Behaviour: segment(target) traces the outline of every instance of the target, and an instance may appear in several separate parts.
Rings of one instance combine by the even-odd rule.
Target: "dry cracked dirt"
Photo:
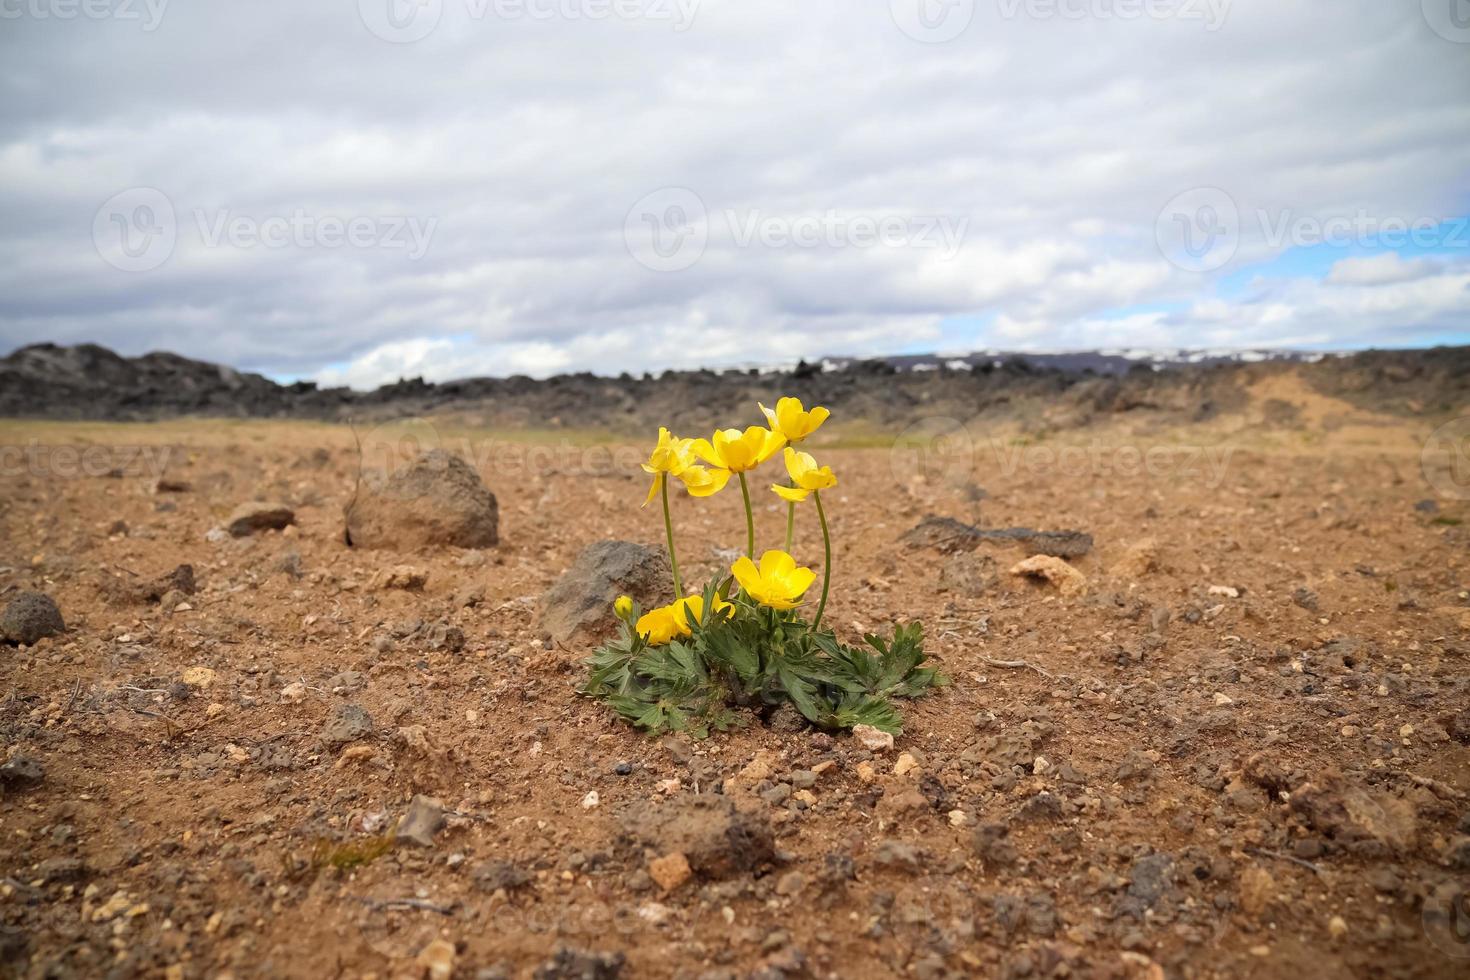
[[[0,473],[0,606],[36,591],[54,599],[66,631],[43,637],[51,611],[25,597],[0,655],[0,974],[19,977],[844,978],[893,977],[1466,977],[1470,963],[1470,504],[1426,483],[1419,457],[1427,424],[1304,405],[1305,430],[1095,430],[1084,438],[844,445],[838,429],[814,447],[841,477],[828,505],[836,542],[831,620],[846,638],[919,618],[950,687],[904,707],[906,729],[891,749],[805,728],[779,713],[709,740],[646,737],[577,693],[598,624],[568,636],[543,629],[543,597],[588,545],[614,538],[658,549],[663,535],[632,446],[421,427],[470,460],[498,501],[497,543],[466,548],[399,537],[389,550],[347,546],[342,512],[359,488],[357,439],[347,427],[301,423],[3,424],[0,443],[27,449]],[[686,580],[716,575],[744,537],[737,492],[674,502]],[[1052,580],[1010,573],[1038,541],[970,533],[971,527],[1085,531]],[[784,515],[766,493],[760,535],[774,544]],[[815,527],[800,525],[796,553],[810,564],[821,556]]]

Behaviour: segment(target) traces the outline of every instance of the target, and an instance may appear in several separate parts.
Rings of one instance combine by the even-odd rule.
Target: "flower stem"
[[[792,552],[794,525],[795,501],[788,501],[788,516],[786,529],[785,550],[788,554]]]
[[[813,632],[817,630],[821,623],[828,597],[831,575],[831,546],[830,535],[826,518],[819,491],[814,490],[812,494],[822,531],[824,548],[823,577],[823,584],[822,591],[812,628]]]
[[[754,560],[755,536],[753,515],[746,476],[743,471],[738,474],[740,481],[746,516],[748,545],[746,554]]]
[[[676,555],[668,492],[668,474],[660,474],[663,509],[674,589],[676,598],[682,598],[684,594]]]

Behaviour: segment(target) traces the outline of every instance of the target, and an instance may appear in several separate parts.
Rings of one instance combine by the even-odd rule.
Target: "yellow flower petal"
[[[722,490],[730,479],[730,471],[722,468],[708,468],[696,464],[689,467],[679,477],[690,495],[696,497],[708,497]]]
[[[811,494],[809,490],[773,484],[771,488],[777,495],[792,503],[799,503],[805,500]]]
[[[761,577],[768,580],[779,579],[789,573],[795,566],[795,561],[793,557],[785,552],[773,549],[763,553],[760,559],[759,568]]]
[[[752,592],[752,586],[759,585],[761,577],[754,563],[748,556],[740,556],[731,567],[731,572],[743,589],[747,592]]]
[[[785,583],[790,594],[794,596],[801,596],[812,584],[816,578],[816,574],[812,569],[803,567],[794,569],[786,576]]]
[[[646,507],[654,498],[658,492],[662,482],[665,478],[665,474],[656,472],[645,500],[642,506]]]

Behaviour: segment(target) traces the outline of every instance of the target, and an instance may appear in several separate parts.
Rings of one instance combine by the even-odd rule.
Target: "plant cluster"
[[[773,410],[760,405],[768,425],[717,430],[710,439],[683,439],[662,428],[644,469],[653,478],[644,505],[661,498],[675,598],[674,603],[645,611],[627,595],[615,600],[621,635],[594,652],[584,693],[601,698],[628,721],[653,733],[684,731],[700,736],[739,725],[743,710],[768,712],[788,703],[812,724],[833,730],[864,724],[898,735],[902,721],[893,699],[918,696],[947,682],[934,668],[926,667],[921,623],[896,626],[891,641],[867,634],[863,646],[847,646],[822,624],[831,586],[832,546],[822,493],[838,485],[834,472],[797,447],[830,417],[825,407],[807,410],[797,398],[781,398]],[[746,526],[746,549],[723,576],[687,594],[679,570],[670,500],[670,480],[677,480],[692,498],[710,497],[723,490],[734,476],[740,487]],[[747,475],[781,452],[787,477],[770,488],[787,503],[785,547],[756,554],[756,530]],[[809,621],[801,613],[817,574],[791,556],[797,507],[811,500],[823,537],[821,596]]]

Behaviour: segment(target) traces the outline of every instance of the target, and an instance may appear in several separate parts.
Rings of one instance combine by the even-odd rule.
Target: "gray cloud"
[[[1334,266],[1333,275],[1266,276],[1222,291],[1221,280],[1283,255],[1255,215],[1325,218],[1358,212],[1406,220],[1470,212],[1470,47],[1437,34],[1415,4],[1339,1],[1328,16],[1310,0],[1217,0],[1218,28],[1184,14],[1209,5],[1177,0],[1171,18],[1123,17],[1129,1],[979,2],[966,30],[946,43],[922,43],[896,26],[906,0],[799,4],[703,0],[682,31],[671,0],[621,0],[649,17],[593,19],[597,0],[535,0],[554,17],[499,16],[478,0],[440,0],[437,27],[413,44],[381,40],[352,3],[165,4],[153,31],[142,0],[130,5],[143,19],[35,16],[67,0],[0,0],[0,210],[0,348],[38,340],[97,340],[129,353],[165,348],[278,373],[368,384],[405,374],[644,370],[922,347],[1410,343],[1464,329],[1470,306],[1465,245],[1425,265]],[[1242,216],[1228,263],[1200,273],[1169,263],[1155,240],[1160,208],[1196,187],[1223,188]],[[662,222],[668,187],[692,190],[699,210],[661,228],[704,233],[703,247],[673,254],[668,272],[645,267],[653,240],[634,204]],[[126,196],[93,229],[104,203],[135,188],[156,188],[173,211],[174,246],[155,267],[117,250],[125,230],[139,248],[164,216]],[[956,251],[925,243],[924,221],[964,228]],[[380,32],[390,1],[362,0]]]

